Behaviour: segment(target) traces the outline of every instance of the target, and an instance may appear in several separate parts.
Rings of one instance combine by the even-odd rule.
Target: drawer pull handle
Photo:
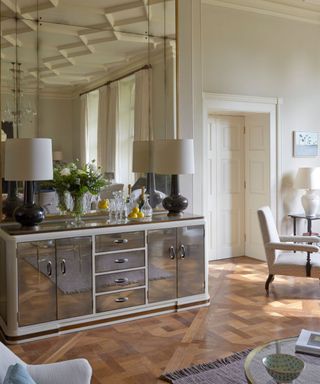
[[[115,302],[119,303],[123,303],[128,301],[129,300],[128,297],[118,297],[120,298],[116,298],[115,301]]]
[[[47,275],[50,276],[52,275],[52,263],[50,260],[47,264]]]
[[[119,284],[128,283],[129,279],[127,278],[118,278],[113,281],[117,284]]]
[[[115,241],[114,239],[114,244],[124,244],[128,243],[128,239],[116,239]]]
[[[119,258],[121,259],[116,259],[115,258],[114,263],[116,263],[120,264],[125,263],[129,261],[127,258]]]
[[[182,243],[180,246],[180,259],[185,259],[186,255],[186,249],[184,245]]]
[[[64,275],[66,274],[66,261],[67,260],[63,259],[62,258],[60,266],[61,268],[61,274]]]
[[[169,249],[169,256],[171,260],[174,260],[176,256],[174,247],[172,246],[170,246]]]

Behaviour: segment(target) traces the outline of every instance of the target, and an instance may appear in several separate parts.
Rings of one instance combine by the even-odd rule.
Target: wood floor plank
[[[196,309],[123,323],[27,343],[9,347],[28,363],[45,363],[80,357],[84,357],[88,359],[93,368],[93,377],[92,384],[145,384],[162,383],[157,379],[161,373],[178,369],[189,365],[212,361],[248,347],[253,347],[277,338],[296,336],[304,328],[320,330],[320,288],[318,279],[283,277],[277,276],[270,287],[270,297],[265,297],[264,284],[267,274],[267,267],[265,263],[243,257],[209,263],[209,287],[212,300],[209,307]]]

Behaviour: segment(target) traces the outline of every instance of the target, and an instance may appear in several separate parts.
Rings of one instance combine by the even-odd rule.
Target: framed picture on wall
[[[294,131],[293,134],[293,156],[296,157],[314,157],[318,155],[318,133],[316,132],[310,132]]]

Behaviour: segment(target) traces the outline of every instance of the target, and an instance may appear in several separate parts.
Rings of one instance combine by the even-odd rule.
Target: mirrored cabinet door
[[[62,319],[92,314],[93,310],[92,283],[92,252],[91,237],[77,237],[79,238],[63,239],[56,240],[57,274],[57,318]]]
[[[171,229],[155,230],[148,231],[148,300],[150,303],[168,300],[176,298],[176,228]]]
[[[18,311],[19,315],[18,322],[20,326],[24,326],[34,324],[52,321],[56,319],[56,272],[55,249],[54,241],[39,241],[35,242],[19,243],[17,247],[18,267]]]
[[[204,226],[200,225],[201,226],[188,226],[177,229],[177,248],[178,270],[178,297],[184,297],[204,293],[205,288],[204,247]]]

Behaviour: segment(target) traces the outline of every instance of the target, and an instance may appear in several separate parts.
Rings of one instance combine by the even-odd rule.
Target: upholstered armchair
[[[269,294],[269,285],[274,279],[274,275],[283,275],[301,277],[307,277],[320,278],[320,254],[318,254],[320,249],[312,243],[320,243],[320,238],[315,236],[279,236],[270,207],[263,207],[258,210],[258,216],[263,239],[266,256],[269,272],[265,285],[265,289]]]
[[[3,383],[7,371],[10,365],[13,365],[17,363],[27,367],[28,372],[37,384],[91,384],[92,368],[86,359],[77,359],[49,364],[35,365],[27,365],[10,350],[0,342],[0,383]]]

